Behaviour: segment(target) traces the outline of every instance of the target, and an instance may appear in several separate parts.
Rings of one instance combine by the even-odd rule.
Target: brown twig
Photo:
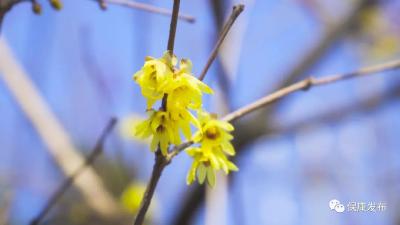
[[[277,122],[271,125],[270,129],[268,130],[268,134],[291,134],[305,128],[306,127],[315,124],[332,124],[337,123],[342,120],[354,114],[359,113],[370,113],[380,107],[383,107],[398,100],[400,97],[400,83],[390,87],[390,88],[382,94],[373,95],[359,101],[345,103],[331,110],[314,115],[310,115],[297,121],[287,124],[283,122]]]
[[[2,30],[2,26],[4,19],[5,15],[8,11],[12,9],[14,5],[19,4],[17,3],[32,1],[30,0],[1,0],[0,3],[0,35]]]
[[[400,60],[396,60],[394,61],[388,62],[372,66],[362,68],[353,72],[342,74],[337,74],[320,78],[316,78],[310,77],[301,81],[281,89],[254,102],[231,113],[223,117],[222,119],[228,121],[232,121],[239,118],[260,108],[292,93],[298,91],[303,90],[307,90],[314,86],[326,85],[327,84],[334,83],[338,81],[346,80],[351,78],[374,74],[380,72],[392,70],[396,69],[400,67]]]
[[[217,42],[208,59],[206,64],[198,78],[199,80],[203,80],[206,74],[212,63],[215,59],[218,53],[219,49],[223,42],[230,29],[237,18],[241,13],[244,9],[244,5],[243,4],[239,4],[234,6],[231,14],[228,20],[224,26]]]
[[[153,169],[150,180],[146,188],[146,190],[142,199],[142,201],[140,209],[135,220],[134,225],[142,225],[144,221],[146,213],[149,207],[157,185],[160,178],[164,169],[168,164],[169,163],[166,159],[162,154],[160,150],[158,150],[155,155],[155,165],[154,163]]]
[[[91,152],[85,159],[84,163],[73,173],[65,179],[61,185],[56,191],[50,198],[43,208],[39,213],[32,221],[29,225],[35,225],[39,224],[49,211],[59,200],[73,183],[76,178],[83,172],[84,172],[87,167],[91,165],[103,150],[103,145],[106,138],[110,133],[114,127],[117,121],[117,118],[111,118],[107,125],[98,139],[95,146]]]
[[[180,0],[174,0],[172,15],[171,20],[169,34],[168,42],[167,46],[167,50],[169,51],[171,55],[173,55],[174,47],[176,32],[178,16],[179,14]]]
[[[136,217],[134,221],[134,225],[142,225],[151,202],[157,185],[163,171],[165,167],[169,164],[170,160],[167,157],[163,156],[160,150],[159,146],[155,155],[155,162],[149,183],[147,185],[146,190],[143,196],[139,210]],[[167,48],[171,55],[173,55],[174,46],[178,17],[179,14],[180,0],[174,0],[169,33]],[[161,110],[166,110],[167,105],[167,101],[168,95],[166,94],[163,96]]]
[[[280,89],[245,106],[224,116],[222,119],[226,121],[231,122],[267,105],[268,105],[278,100],[295,92],[303,90],[308,90],[315,86],[320,86],[329,84],[353,78],[358,77],[375,74],[381,72],[385,72],[396,69],[400,68],[400,59],[376,65],[362,68],[352,72],[342,74],[338,74],[326,76],[319,78],[310,77],[281,89]],[[174,147],[174,148],[169,155],[169,161],[178,154],[186,148],[193,144],[193,142],[189,141],[184,143]]]
[[[144,3],[134,1],[130,0],[100,0],[104,5],[105,4],[111,4],[123,6],[130,8],[137,9],[145,11],[152,13],[168,16],[172,16],[172,12],[169,10],[164,8],[160,8],[155,6]],[[185,14],[178,14],[178,18],[185,21],[190,23],[194,23],[195,22],[195,18],[193,16]],[[99,1],[99,0],[95,0],[95,1]]]

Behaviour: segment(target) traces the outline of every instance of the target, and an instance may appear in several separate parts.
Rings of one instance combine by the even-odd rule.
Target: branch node
[[[315,79],[314,77],[310,77],[304,80],[305,84],[303,88],[301,89],[304,91],[308,91],[312,86],[315,80]]]

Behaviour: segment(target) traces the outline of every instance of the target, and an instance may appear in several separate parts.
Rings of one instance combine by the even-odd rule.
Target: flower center
[[[205,133],[207,138],[212,139],[214,140],[218,138],[220,134],[219,130],[215,127],[211,127],[207,129]]]
[[[156,130],[158,134],[159,133],[163,133],[165,131],[165,127],[163,125],[159,125]]]

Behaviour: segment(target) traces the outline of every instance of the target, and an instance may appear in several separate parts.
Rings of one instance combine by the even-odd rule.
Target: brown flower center
[[[158,126],[156,130],[158,132],[156,133],[160,133],[164,132],[165,128],[163,125],[159,125],[161,126]]]
[[[218,138],[220,134],[219,129],[218,131],[217,127],[211,127],[207,129],[205,133],[206,137],[210,139],[214,139],[214,140]]]

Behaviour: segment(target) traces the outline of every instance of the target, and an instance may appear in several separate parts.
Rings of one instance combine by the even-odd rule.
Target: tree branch
[[[177,22],[179,11],[180,4],[180,0],[174,0],[172,15],[171,19],[169,35],[167,49],[172,54],[173,54],[174,48],[175,38],[176,34]]]
[[[206,64],[198,78],[199,80],[203,80],[208,70],[215,59],[218,53],[218,51],[224,40],[227,34],[237,18],[241,13],[244,9],[244,5],[243,4],[239,4],[234,6],[231,14],[228,20],[224,26],[217,42],[208,59]]]
[[[316,41],[316,43],[305,55],[298,57],[300,60],[289,72],[281,76],[281,77],[285,78],[276,85],[276,89],[282,88],[294,82],[300,77],[307,74],[307,73],[332,47],[358,19],[361,12],[372,3],[376,2],[376,0],[357,0],[354,4],[353,8],[344,16],[340,18],[339,22],[331,23],[331,26],[325,31],[320,39]],[[266,108],[257,112],[257,115],[252,116],[252,118],[242,123],[236,123],[235,138],[234,143],[237,150],[237,156],[246,150],[243,147],[262,135],[266,134],[268,131],[268,123],[262,122],[263,121],[269,121],[269,115],[272,110]],[[173,219],[173,224],[180,224],[184,225],[189,224],[189,222],[194,215],[194,211],[189,211],[186,209],[191,208],[195,210],[196,206],[184,204],[182,207]],[[188,195],[188,203],[198,205],[205,199],[196,195],[201,187],[201,186]],[[195,202],[194,199],[200,200]]]
[[[102,1],[105,5],[106,3],[111,4],[118,5],[134,9],[137,9],[145,11],[152,13],[168,16],[172,16],[172,12],[169,10],[164,8],[160,8],[155,6],[144,3],[128,0],[102,0]],[[178,14],[178,18],[185,21],[190,23],[194,23],[195,22],[195,18],[193,16],[185,14]],[[95,0],[93,1],[97,1],[99,0]]]
[[[395,86],[389,88],[384,94],[380,95],[380,94],[371,96],[359,101],[354,102],[350,102],[342,105],[337,108],[327,112],[323,112],[319,114],[310,116],[289,124],[273,124],[269,130],[268,129],[268,134],[286,134],[295,132],[311,124],[328,124],[337,122],[345,117],[354,113],[363,112],[370,112],[375,109],[386,105],[400,98],[400,84],[393,85]]]
[[[144,195],[142,199],[141,206],[134,222],[134,225],[142,225],[145,219],[145,216],[148,209],[152,200],[153,194],[154,196],[155,189],[161,176],[164,169],[169,163],[166,159],[162,154],[160,150],[158,149],[155,154],[155,163],[153,167],[153,169],[150,180],[146,188]]]
[[[169,160],[164,156],[163,156],[161,152],[160,147],[158,147],[155,158],[155,162],[150,180],[147,186],[143,197],[141,203],[138,213],[134,221],[134,225],[142,225],[151,202],[157,185],[160,178],[165,167],[165,166],[169,164]],[[174,0],[173,9],[171,20],[168,40],[167,49],[171,55],[173,55],[177,24],[180,4],[180,0]],[[168,95],[166,94],[163,96],[161,110],[166,110],[167,105],[167,101]]]
[[[24,114],[34,127],[49,153],[57,163],[61,170],[67,177],[74,173],[74,171],[82,165],[85,159],[74,146],[69,135],[55,115],[51,110],[45,100],[13,54],[4,39],[0,39],[0,77],[15,99]],[[92,210],[104,218],[113,219],[119,216],[118,203],[108,191],[95,171],[91,168],[87,168],[85,172],[78,178],[74,184]]]
[[[117,118],[111,118],[107,125],[98,139],[95,146],[89,155],[85,159],[84,163],[72,173],[68,176],[56,191],[49,199],[48,201],[36,217],[32,220],[31,225],[38,225],[41,221],[64,194],[73,183],[78,176],[82,174],[88,166],[92,165],[96,158],[102,153],[103,149],[104,142],[107,137],[111,132],[117,122]]]
[[[308,90],[315,86],[320,86],[330,84],[349,79],[354,78],[361,77],[378,73],[383,72],[394,70],[400,68],[400,60],[396,60],[384,63],[362,68],[352,72],[341,74],[337,74],[326,76],[319,78],[310,77],[281,89],[280,89],[241,108],[224,116],[221,120],[231,122],[244,116],[258,109],[259,109],[295,92],[304,90]],[[178,154],[186,148],[193,144],[192,140],[184,143],[174,147],[174,148],[169,155],[169,161]]]
[[[309,78],[293,84],[277,91],[258,100],[229,114],[223,117],[222,119],[228,121],[233,121],[266,105],[274,102],[294,92],[302,90],[307,90],[315,86],[325,85],[352,78],[364,76],[386,71],[397,69],[400,67],[400,60],[396,60],[394,61],[388,62],[380,64],[373,66],[362,68],[353,72],[342,74],[338,74],[327,76],[320,78],[309,77]]]

